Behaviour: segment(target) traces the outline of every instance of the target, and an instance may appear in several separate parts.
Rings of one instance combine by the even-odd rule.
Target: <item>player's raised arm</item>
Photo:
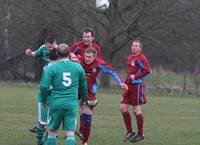
[[[34,51],[31,50],[31,48],[27,48],[25,51],[25,54],[29,56],[35,57],[35,55]]]
[[[116,70],[116,69],[104,61],[99,59],[98,58],[99,62],[99,66],[100,70],[110,75],[114,78],[118,85],[119,85],[124,89],[128,90],[128,88],[126,84],[125,85],[124,81],[121,76]]]
[[[25,50],[25,54],[29,56],[42,58],[43,57],[47,57],[47,56],[49,52],[50,51],[54,48],[58,47],[57,46],[55,38],[51,37],[47,37],[45,40],[45,44],[41,45],[37,50],[33,51],[32,48],[28,48]]]
[[[37,50],[33,51],[32,48],[27,48],[25,52],[26,55],[34,57],[42,57],[44,52],[44,49],[45,45],[41,45]]]

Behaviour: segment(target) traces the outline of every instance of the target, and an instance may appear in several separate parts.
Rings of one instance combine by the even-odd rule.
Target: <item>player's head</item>
[[[93,29],[91,28],[87,28],[85,29],[84,29],[82,38],[85,45],[89,45],[92,44],[93,41],[95,37],[95,33]]]
[[[57,48],[53,48],[53,49],[49,51],[50,60],[54,61],[58,59],[58,57]]]
[[[132,42],[131,49],[131,50],[134,55],[138,55],[142,50],[143,46],[142,42],[139,40],[135,40]]]
[[[91,47],[90,47],[86,49],[85,52],[84,56],[84,60],[86,64],[91,64],[93,61],[94,63],[94,61],[97,57],[97,50]]]
[[[45,47],[49,50],[51,50],[56,47],[56,39],[52,37],[47,37],[45,40]]]
[[[62,44],[59,44],[57,50],[58,52],[57,53],[60,58],[69,57],[70,51],[70,49],[68,45],[64,43],[60,43]]]

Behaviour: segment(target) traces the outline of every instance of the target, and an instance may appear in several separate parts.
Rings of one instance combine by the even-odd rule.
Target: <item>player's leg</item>
[[[129,105],[125,104],[120,104],[120,109],[122,113],[123,118],[126,129],[126,131],[127,131],[125,136],[123,140],[124,141],[126,141],[130,138],[136,134],[135,131],[133,131],[132,127],[131,116],[129,112],[128,113],[128,109]]]
[[[137,142],[144,139],[144,133],[143,129],[144,123],[143,115],[141,111],[141,106],[134,106],[134,111],[136,119],[137,124],[138,132],[136,136],[129,139],[131,142]]]
[[[36,139],[37,145],[42,145],[43,143],[43,136],[46,130],[46,126],[45,128],[46,125],[41,125],[43,124],[38,123],[36,134]]]
[[[82,131],[83,135],[82,144],[86,144],[88,141],[90,135],[92,120],[92,114],[93,112],[90,106],[86,105],[84,105],[83,109],[82,113],[83,111],[83,123],[82,127],[83,125],[82,129],[83,129]]]
[[[37,101],[37,112],[38,110],[37,122],[35,126],[32,128],[28,130],[32,133],[37,133],[38,128],[39,124],[38,123],[40,119],[41,117],[42,119],[41,115],[41,111],[42,113],[41,109],[42,108],[41,105],[40,101],[41,103],[40,91],[38,92]]]
[[[81,111],[80,117],[80,121],[79,132],[82,133],[82,129],[83,119],[83,113]]]
[[[66,140],[65,138],[66,142],[66,145],[75,145],[75,142],[74,131],[67,131],[65,132]]]
[[[75,139],[74,134],[76,129],[77,115],[77,106],[75,106],[68,109],[64,109],[66,110],[65,113],[63,123],[63,129],[65,130],[65,134],[66,138],[65,137],[66,143],[66,145],[75,145]]]
[[[133,131],[132,127],[131,116],[128,110],[129,104],[131,103],[130,100],[130,95],[128,91],[124,90],[121,100],[120,107],[120,111],[121,111],[124,122],[126,128],[126,132],[127,131],[124,139],[122,140],[125,141],[131,137],[135,135],[135,131]],[[129,89],[131,89],[130,86]]]
[[[45,141],[44,145],[56,145],[56,132],[58,131],[54,130],[48,130],[48,136],[46,142]]]
[[[38,106],[38,121],[36,133],[36,137],[37,143],[38,145],[42,145],[43,141],[43,137],[46,130],[47,118],[47,109],[43,107],[41,103],[39,101]]]
[[[57,131],[63,119],[64,113],[65,115],[65,111],[62,109],[49,109],[47,121],[48,125],[48,135],[47,139],[45,143],[45,145],[56,145],[56,139]]]
[[[143,115],[141,111],[141,106],[139,105],[140,106],[135,106],[134,108],[134,112],[136,117],[138,130],[138,135],[143,136],[143,132],[144,134],[143,129],[144,120],[143,122],[144,118],[143,120]]]
[[[89,91],[87,96],[88,102],[87,100],[87,105],[82,105],[81,108],[81,117],[82,121],[80,121],[81,124],[82,136],[80,139],[81,139],[83,143],[86,143],[88,140],[90,133],[91,128],[92,116],[93,109],[97,104],[98,102],[96,98],[96,87],[90,86],[90,89],[88,89],[93,91]]]
[[[82,138],[82,123],[83,117],[82,112],[80,112],[79,121],[79,131],[76,131],[75,134],[80,138]],[[78,95],[78,99],[80,102],[81,96],[81,92],[79,87],[78,93],[79,91]],[[80,104],[80,111],[82,111],[81,106]]]
[[[83,138],[82,132],[83,128],[82,130],[83,126],[83,114],[82,109],[83,111],[82,105],[80,105],[80,110],[79,123],[79,130],[74,133],[82,140]]]
[[[83,112],[83,107],[84,109],[83,105],[80,105],[80,109],[79,124],[79,131],[76,131],[75,135],[76,134],[82,141],[83,139],[83,130],[84,122],[84,118],[88,118],[84,116],[87,116],[84,114],[87,114]],[[92,105],[96,106],[98,102],[96,99],[93,101],[89,101],[91,104]]]
[[[139,141],[144,139],[144,118],[142,113],[141,106],[142,105],[146,103],[146,97],[144,95],[143,86],[142,84],[138,84],[136,85],[135,86],[135,92],[137,92],[137,101],[134,106],[134,108],[133,106],[134,112],[136,119],[138,131],[136,136],[135,137],[130,139],[130,141],[135,142]]]

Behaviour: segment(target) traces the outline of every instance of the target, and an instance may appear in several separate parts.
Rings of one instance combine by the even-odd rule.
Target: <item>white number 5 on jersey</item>
[[[72,83],[71,77],[71,73],[70,72],[67,72],[63,73],[63,82],[62,82],[64,86],[69,87]]]

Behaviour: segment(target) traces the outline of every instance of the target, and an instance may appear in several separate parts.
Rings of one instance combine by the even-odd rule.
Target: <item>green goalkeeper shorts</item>
[[[77,108],[71,107],[73,108],[65,109],[57,109],[49,108],[47,123],[48,123],[48,128],[51,130],[58,130],[59,127],[62,122],[63,122],[63,130],[68,131],[74,131],[76,130],[77,118],[77,113],[78,108],[76,107]]]

